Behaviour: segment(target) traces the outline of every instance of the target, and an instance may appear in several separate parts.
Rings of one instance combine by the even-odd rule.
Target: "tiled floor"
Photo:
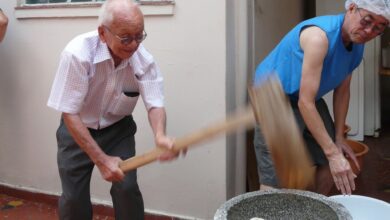
[[[58,211],[56,205],[57,201],[57,197],[53,196],[48,196],[43,194],[23,192],[3,186],[0,186],[0,220],[58,220]],[[106,206],[98,205],[93,207],[94,209],[94,213],[93,220],[114,220],[114,214],[112,208]],[[145,220],[180,220],[179,218],[169,217],[170,216],[153,215],[149,213],[145,213]]]
[[[22,199],[3,194],[0,194],[0,220],[53,220],[58,219],[58,215],[57,210],[55,206],[44,203],[35,202]],[[114,220],[114,218],[109,216],[94,215],[93,220]]]
[[[362,171],[356,180],[357,188],[354,194],[363,195],[379,199],[390,202],[390,122],[384,124],[389,124],[389,126],[382,129],[380,138],[366,137],[364,143],[368,145],[370,149],[369,152],[364,159],[364,162]],[[46,203],[41,203],[34,201],[29,196],[27,200],[7,195],[0,192],[0,220],[53,220],[58,219],[57,209],[55,205]],[[93,220],[115,220],[111,215],[107,216],[101,215],[94,215]],[[174,218],[158,216],[147,216],[145,220],[168,220]],[[338,192],[333,191],[333,195]]]
[[[55,205],[42,202],[38,202],[19,198],[4,194],[0,194],[0,220],[58,220],[58,211]],[[146,214],[145,220],[181,220],[177,218],[157,215],[156,215]],[[93,214],[93,220],[115,220],[112,214],[105,215]]]

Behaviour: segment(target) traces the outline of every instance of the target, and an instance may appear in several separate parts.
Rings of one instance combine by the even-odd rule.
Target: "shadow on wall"
[[[20,117],[12,117],[14,116],[23,114],[23,109],[18,107],[19,103],[23,102],[14,91],[17,90],[28,90],[28,88],[20,88],[18,77],[21,75],[18,73],[18,69],[15,65],[15,59],[11,56],[6,55],[8,51],[12,50],[6,47],[11,44],[3,44],[0,53],[1,60],[0,63],[1,70],[0,81],[0,100],[1,106],[0,113],[3,117],[1,119],[2,129],[4,129],[1,134],[1,143],[4,143],[5,140],[13,136],[12,133],[19,130],[18,124],[19,125],[23,124],[23,119]],[[28,98],[28,93],[26,93],[26,98]]]

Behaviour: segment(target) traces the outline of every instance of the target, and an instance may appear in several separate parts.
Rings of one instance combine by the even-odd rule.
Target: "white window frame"
[[[15,15],[17,19],[31,19],[54,18],[85,18],[98,17],[99,13],[99,8],[103,2],[76,2],[56,3],[34,4],[25,4],[25,0],[18,0],[18,5],[15,9]],[[140,6],[145,16],[168,15],[173,15],[175,2],[174,0],[140,0]]]

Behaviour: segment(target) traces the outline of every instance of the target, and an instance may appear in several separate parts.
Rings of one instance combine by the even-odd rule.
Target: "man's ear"
[[[98,32],[100,40],[105,43],[106,43],[105,34],[106,34],[105,29],[101,24],[98,28]]]
[[[357,10],[358,6],[354,3],[351,3],[348,8],[348,10],[352,11],[351,12],[356,8]]]

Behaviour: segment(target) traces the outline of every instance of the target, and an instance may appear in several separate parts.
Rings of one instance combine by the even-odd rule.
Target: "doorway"
[[[382,35],[381,40],[381,61],[380,82],[381,112],[381,127],[383,127],[387,125],[390,125],[390,102],[388,101],[390,96],[390,30],[386,29],[385,33]]]
[[[250,34],[249,57],[250,74],[249,79],[253,78],[253,74],[256,67],[290,30],[301,21],[315,16],[316,8],[314,0],[292,0],[288,1],[282,0],[276,0],[272,1],[266,0],[253,0],[250,5],[249,10],[249,30]],[[256,159],[253,144],[253,130],[249,130],[246,135],[246,153],[247,163],[246,161],[247,179],[246,190],[247,192],[254,191],[259,189],[259,185]]]

